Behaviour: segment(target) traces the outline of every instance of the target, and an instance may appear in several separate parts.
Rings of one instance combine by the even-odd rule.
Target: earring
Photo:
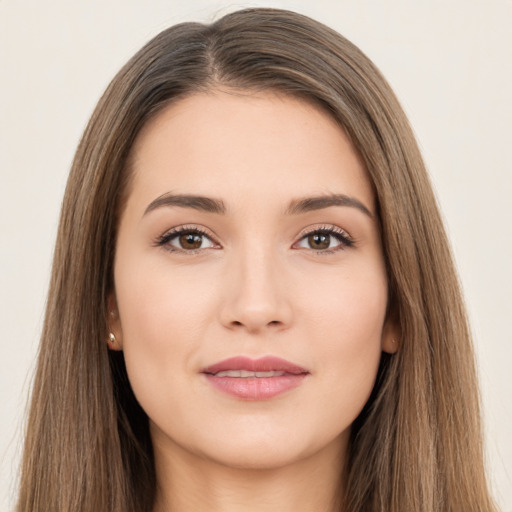
[[[109,342],[113,345],[117,344],[116,343],[116,339],[115,336],[111,331],[109,334]]]

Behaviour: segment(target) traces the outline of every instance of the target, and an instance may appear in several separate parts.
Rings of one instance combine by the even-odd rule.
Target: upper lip
[[[248,357],[238,356],[223,360],[212,365],[202,369],[200,373],[215,374],[223,371],[236,370],[244,370],[257,372],[280,371],[295,375],[310,373],[306,369],[284,359],[273,356],[267,356],[256,359],[252,359]]]

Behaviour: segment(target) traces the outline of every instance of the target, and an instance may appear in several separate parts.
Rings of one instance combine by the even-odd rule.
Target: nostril
[[[271,321],[266,324],[267,326],[271,326],[273,325],[278,326],[282,324],[283,323],[277,320],[272,320],[274,321]],[[243,326],[244,324],[243,322],[239,321],[233,321],[232,320],[231,325],[236,326]]]

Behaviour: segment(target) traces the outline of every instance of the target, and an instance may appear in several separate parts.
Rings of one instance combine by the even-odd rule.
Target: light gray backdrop
[[[496,497],[505,512],[512,512],[512,304],[512,174],[510,153],[512,130],[512,0],[340,0],[241,2],[193,0],[0,0],[0,343],[0,510],[12,510],[23,418],[38,343],[59,209],[70,163],[81,132],[99,96],[120,66],[148,39],[167,26],[185,20],[209,21],[236,8],[258,5],[287,8],[307,14],[332,26],[360,46],[380,67],[399,96],[413,124],[436,187],[458,263],[475,334],[484,402],[489,467]]]

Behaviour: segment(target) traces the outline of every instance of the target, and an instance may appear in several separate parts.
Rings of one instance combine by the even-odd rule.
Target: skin
[[[230,511],[259,510],[335,510],[351,425],[367,401],[374,384],[381,351],[395,351],[396,328],[386,317],[387,281],[372,190],[362,162],[342,129],[325,112],[303,101],[277,94],[219,90],[190,96],[164,109],[141,130],[132,152],[134,178],[120,223],[114,270],[115,291],[109,299],[113,315],[111,328],[117,339],[110,347],[124,351],[129,379],[138,400],[148,414],[155,453],[158,487],[156,511]],[[269,355],[280,357],[307,369],[309,373],[299,387],[268,400],[244,400],[221,393],[210,384],[200,369],[239,354],[253,358]],[[227,211],[222,214],[178,206],[158,205],[145,212],[154,200],[167,193],[200,195],[223,201]],[[286,212],[292,200],[340,193],[358,200],[370,213],[353,206],[333,206],[300,213]],[[180,237],[161,238],[179,226],[206,231],[195,251],[180,245]],[[327,248],[311,247],[310,233],[333,227],[351,242],[351,246],[327,234]]]

